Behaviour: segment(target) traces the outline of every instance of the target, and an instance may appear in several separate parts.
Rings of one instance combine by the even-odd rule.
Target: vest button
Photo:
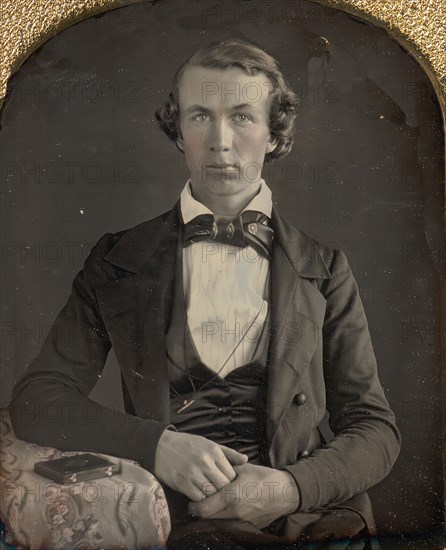
[[[305,394],[305,393],[300,392],[302,393],[298,393],[294,398],[293,401],[297,406],[301,406],[302,405],[306,402],[307,398]]]
[[[304,452],[301,452],[300,456],[301,458],[305,458],[309,456],[310,453],[306,450],[302,451]]]

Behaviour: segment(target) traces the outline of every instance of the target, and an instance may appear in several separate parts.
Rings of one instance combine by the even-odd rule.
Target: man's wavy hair
[[[294,142],[294,134],[296,113],[298,102],[297,96],[286,81],[279,63],[271,56],[258,47],[241,39],[234,38],[216,42],[198,50],[181,65],[175,74],[169,98],[165,105],[156,111],[156,118],[159,125],[173,142],[178,146],[177,140],[181,135],[179,123],[179,85],[185,70],[188,66],[198,66],[219,69],[239,68],[249,75],[254,76],[261,72],[271,81],[270,94],[270,109],[269,126],[271,138],[277,142],[276,148],[272,152],[265,154],[265,162],[281,158],[288,154]]]

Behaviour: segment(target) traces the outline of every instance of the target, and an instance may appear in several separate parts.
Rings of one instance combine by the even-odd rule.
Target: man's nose
[[[210,147],[211,151],[216,152],[230,151],[232,144],[233,134],[232,129],[228,121],[221,117],[214,121],[210,138]]]

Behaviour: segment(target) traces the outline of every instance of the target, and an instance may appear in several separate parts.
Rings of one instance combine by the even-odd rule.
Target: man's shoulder
[[[177,219],[176,208],[171,209],[153,218],[126,229],[114,233],[110,232],[102,236],[93,247],[84,265],[84,274],[94,281],[94,285],[99,285],[111,279],[121,278],[127,274],[138,272],[153,252],[161,245],[164,238],[175,230]]]
[[[307,243],[307,247],[315,249],[319,253],[327,267],[331,266],[335,257],[341,253],[342,255],[343,253],[339,248],[336,243],[318,240],[301,229],[299,228],[295,228],[300,234],[303,241]]]
[[[154,237],[169,224],[173,209],[171,209],[151,219],[139,223],[135,225],[116,232],[109,232],[103,235],[97,242],[94,248],[96,259],[105,258],[117,245],[122,246],[137,241],[144,241]]]
[[[325,278],[331,276],[333,270],[337,264],[345,258],[343,251],[338,247],[336,243],[328,242],[323,242],[311,236],[305,231],[298,226],[293,225],[285,218],[276,211],[278,235],[280,239],[280,244],[296,268],[300,273],[309,277],[314,274],[315,278],[320,277]]]
[[[144,235],[152,233],[159,230],[167,224],[170,217],[172,213],[172,209],[171,209],[158,215],[153,218],[144,221],[114,233],[111,233],[108,235],[112,235],[113,244],[115,244],[125,236],[136,235]]]

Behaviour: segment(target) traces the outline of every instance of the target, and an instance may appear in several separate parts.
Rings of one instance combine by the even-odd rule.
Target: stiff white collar
[[[195,199],[192,194],[190,178],[186,183],[180,195],[180,202],[181,212],[184,223],[187,223],[196,217],[203,214],[213,214],[211,210],[207,208],[204,204]],[[261,212],[271,218],[272,208],[272,193],[265,181],[261,179],[260,187],[258,192],[240,213],[246,210],[252,210]]]

